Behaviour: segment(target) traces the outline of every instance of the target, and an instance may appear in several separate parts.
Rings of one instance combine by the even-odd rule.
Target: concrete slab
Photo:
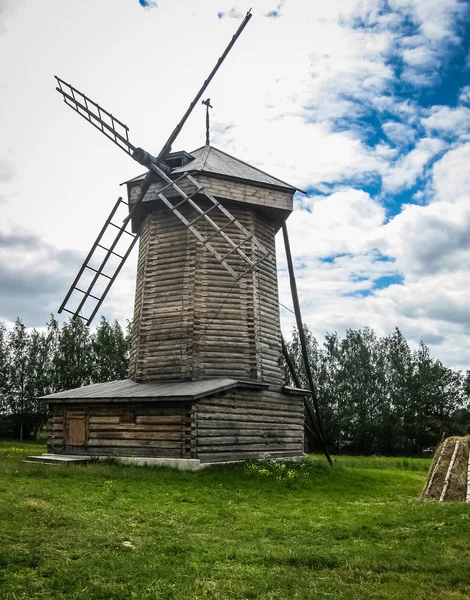
[[[91,457],[74,456],[70,455],[65,455],[51,454],[45,453],[39,456],[27,456],[24,462],[34,463],[51,464],[77,464],[86,463],[90,461]]]
[[[199,470],[208,465],[201,463],[199,459],[167,458],[162,457],[158,458],[148,457],[113,457],[117,462],[124,463],[133,464],[141,466],[161,466],[173,468],[178,470],[195,471]],[[110,458],[108,457],[98,457],[103,459]]]

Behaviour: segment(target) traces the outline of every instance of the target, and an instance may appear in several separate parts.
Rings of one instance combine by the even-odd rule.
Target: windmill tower
[[[148,170],[147,174],[127,181],[128,213],[122,224],[113,220],[124,202],[120,197],[94,244],[60,308],[90,324],[133,247],[140,238],[129,379],[92,385],[47,396],[50,418],[49,454],[109,455],[197,466],[202,463],[256,458],[265,451],[274,456],[301,456],[304,448],[304,390],[285,386],[281,363],[282,354],[275,251],[275,235],[291,212],[296,188],[211,146],[207,138],[205,146],[192,152],[170,152],[174,140],[215,73],[252,15],[248,14],[157,158],[130,143],[127,126],[71,85],[58,78],[58,89],[65,102]],[[105,254],[100,263],[93,262],[98,249]]]

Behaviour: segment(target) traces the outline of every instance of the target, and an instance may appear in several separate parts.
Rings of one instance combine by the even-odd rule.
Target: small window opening
[[[121,413],[120,422],[121,424],[134,423],[135,423],[135,410],[133,409],[123,409]]]

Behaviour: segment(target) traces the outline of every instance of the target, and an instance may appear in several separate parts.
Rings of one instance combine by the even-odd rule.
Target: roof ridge
[[[294,190],[303,191],[296,187],[270,174],[255,166],[250,164],[245,161],[234,156],[213,146],[209,145],[208,148],[226,156],[242,164],[259,172],[266,176],[271,178]],[[203,146],[189,153],[192,154],[204,148]],[[203,166],[205,166],[208,157],[209,151],[204,160]]]
[[[209,144],[205,146],[203,151],[202,154],[201,162],[202,162],[200,169],[201,170],[203,170],[206,164],[209,154],[212,149],[211,145]]]

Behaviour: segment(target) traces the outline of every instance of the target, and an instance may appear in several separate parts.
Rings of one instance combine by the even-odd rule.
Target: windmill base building
[[[283,373],[275,246],[275,234],[292,211],[295,188],[207,144],[193,153],[173,153],[165,160],[173,186],[163,179],[154,181],[132,216],[132,230],[140,236],[131,349],[129,380],[90,385],[44,397],[49,407],[48,453],[65,455],[133,457],[144,460],[196,466],[200,464],[258,458],[263,452],[275,457],[294,457],[304,455],[304,390],[287,387]],[[127,182],[129,205],[131,210],[141,189],[143,176]]]

